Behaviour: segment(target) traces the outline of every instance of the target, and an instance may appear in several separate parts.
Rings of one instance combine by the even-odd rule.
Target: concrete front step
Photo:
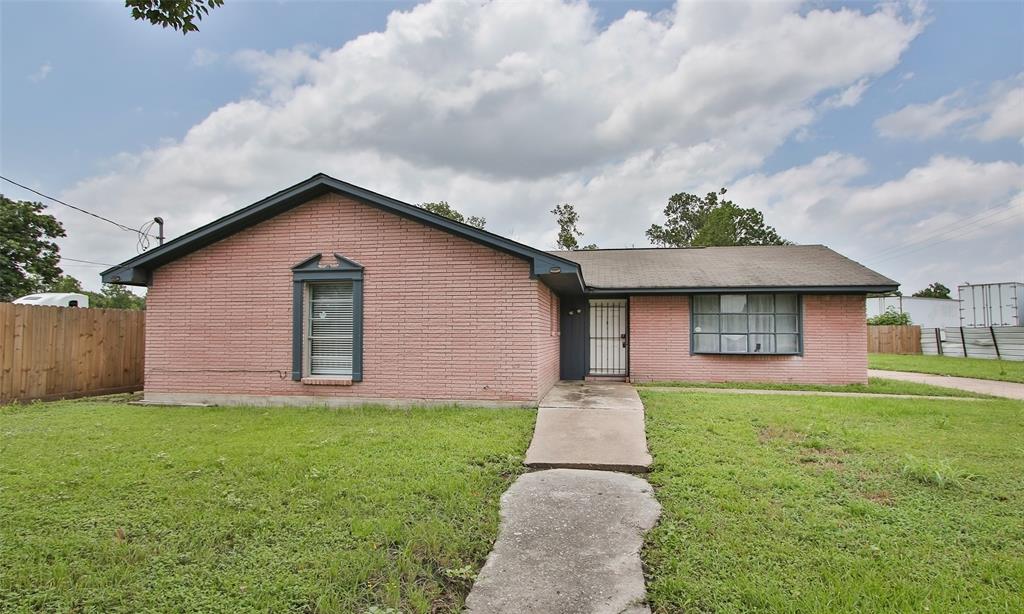
[[[538,413],[534,436],[526,455],[525,464],[533,468],[561,468],[590,469],[636,473],[647,472],[653,460],[647,450],[645,434],[643,413],[634,410],[541,408]]]
[[[622,383],[559,382],[542,401],[538,413],[534,436],[526,455],[525,464],[531,468],[545,469],[556,468],[589,469],[637,473],[649,471],[652,459],[647,449],[643,407],[638,395],[632,386]]]

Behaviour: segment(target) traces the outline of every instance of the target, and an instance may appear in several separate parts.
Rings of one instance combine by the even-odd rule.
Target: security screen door
[[[623,299],[592,299],[590,303],[590,335],[589,374],[596,376],[626,376],[628,372],[627,357],[628,333],[627,301]]]

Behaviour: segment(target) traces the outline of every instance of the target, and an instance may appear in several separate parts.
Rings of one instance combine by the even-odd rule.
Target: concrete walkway
[[[623,383],[559,382],[540,402],[534,436],[526,455],[525,465],[534,468],[573,468],[631,472],[635,473],[649,470],[651,459],[646,442],[643,405],[636,391],[631,385]]]
[[[875,377],[907,381],[959,389],[984,394],[1019,400],[1024,400],[1024,384],[1018,383],[939,375],[919,373],[868,369],[868,377]]]
[[[466,611],[477,614],[639,614],[651,612],[644,602],[646,594],[640,552],[644,533],[652,527],[661,513],[649,484],[641,478],[614,471],[647,472],[652,461],[646,445],[643,404],[633,387],[624,383],[559,382],[540,404],[534,436],[524,463],[531,467],[549,469],[522,475],[502,497],[499,536],[466,601]]]
[[[651,611],[644,603],[646,592],[639,553],[643,534],[653,526],[661,512],[649,484],[641,478],[621,473],[580,470],[555,469],[525,474],[502,496],[500,535],[466,602],[466,612],[478,614],[597,614],[642,613]]]
[[[847,397],[917,399],[968,401],[980,401],[985,399],[967,397],[920,395],[914,395],[886,393],[837,392],[833,391],[791,390],[765,389],[729,388],[718,388],[675,386],[645,386],[641,389],[659,392],[680,392],[767,395],[812,396]]]

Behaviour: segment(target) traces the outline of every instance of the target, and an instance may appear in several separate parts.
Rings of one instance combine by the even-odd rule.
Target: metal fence
[[[988,359],[996,359],[1024,361],[1024,327],[947,327],[945,328],[929,328],[921,330],[921,343],[922,353],[928,355],[941,355]]]

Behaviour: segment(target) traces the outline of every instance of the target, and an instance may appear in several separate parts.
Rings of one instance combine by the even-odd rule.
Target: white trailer
[[[21,304],[45,306],[80,307],[85,308],[89,306],[89,300],[87,295],[79,293],[36,293],[19,298],[13,301],[14,304]]]
[[[950,299],[923,297],[882,296],[880,297],[867,297],[866,302],[866,311],[869,318],[882,314],[889,310],[909,314],[912,324],[919,325],[925,328],[939,328],[960,326],[959,300]]]
[[[1012,282],[986,284],[968,284],[957,287],[960,300],[960,327],[1015,327],[1024,326],[1024,283]]]

